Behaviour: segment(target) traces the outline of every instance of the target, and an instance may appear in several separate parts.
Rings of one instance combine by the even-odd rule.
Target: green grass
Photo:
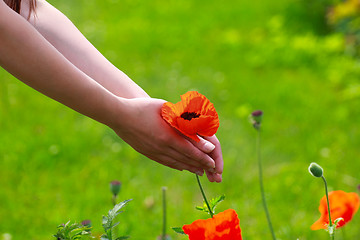
[[[225,166],[222,184],[208,183],[203,177],[202,182],[209,198],[225,193],[227,199],[217,208],[218,212],[232,207],[238,212],[244,239],[270,239],[259,190],[255,149],[255,132],[246,119],[253,109],[262,109],[264,113],[262,150],[266,195],[277,239],[330,239],[325,231],[310,231],[310,225],[319,217],[318,204],[324,193],[322,182],[312,177],[307,171],[309,163],[315,161],[322,165],[331,190],[355,191],[359,183],[360,107],[359,66],[357,61],[344,55],[342,49],[342,37],[337,35],[316,35],[307,19],[294,17],[288,22],[289,8],[302,10],[301,2],[273,1],[145,1],[55,0],[50,2],[64,12],[102,53],[147,91],[151,96],[177,102],[185,91],[195,89],[204,94],[214,103],[220,117],[221,126],[217,134],[222,143]],[[207,216],[195,210],[195,206],[203,203],[194,175],[165,168],[141,156],[124,143],[109,129],[39,94],[0,69],[0,234],[9,233],[16,239],[50,239],[57,225],[69,221],[93,220],[94,232],[101,232],[101,217],[112,207],[109,186],[111,180],[118,179],[124,183],[118,201],[133,198],[120,216],[120,232],[141,240],[155,239],[161,232],[161,186],[168,186],[168,226],[179,226]],[[337,239],[357,239],[360,235],[360,213],[337,235]],[[187,239],[170,231],[173,239]]]

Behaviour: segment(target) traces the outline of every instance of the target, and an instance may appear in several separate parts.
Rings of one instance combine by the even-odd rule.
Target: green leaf
[[[131,237],[129,236],[122,236],[115,239],[116,240],[123,240],[128,239]]]
[[[57,233],[54,235],[53,236],[58,239],[62,240],[66,240],[87,239],[89,238],[90,232],[91,227],[80,225],[82,224],[76,223],[70,224],[70,221],[69,221],[65,224],[59,225],[57,229],[58,229]]]
[[[340,217],[341,218],[337,218],[334,222],[335,228],[337,226],[340,221],[344,221],[344,219]]]
[[[117,222],[110,227],[113,228],[117,226],[117,224],[118,226],[120,222]]]
[[[225,195],[220,195],[222,196],[219,196],[210,200],[209,202],[210,208],[212,213],[215,214],[215,209],[219,203],[223,201],[225,199]],[[209,211],[208,207],[205,202],[204,200],[202,208],[201,206],[197,206],[196,209],[204,212],[209,213]]]
[[[115,218],[119,210],[123,207],[130,201],[133,199],[128,199],[130,200],[126,200],[122,202],[119,202],[121,203],[115,205],[114,208],[109,211],[109,218]]]
[[[102,223],[103,225],[107,223],[108,221],[108,220],[107,216],[103,216],[102,221]]]
[[[111,230],[119,224],[120,223],[114,223],[113,225],[113,222],[116,216],[121,213],[120,209],[124,207],[128,202],[132,200],[133,199],[128,199],[130,200],[126,200],[115,205],[114,208],[108,211],[108,215],[107,216],[103,216],[102,223],[105,233],[109,233],[109,231],[113,231]],[[109,237],[107,235],[104,236],[108,237],[103,239],[106,239]]]
[[[213,204],[215,206],[221,202],[225,199],[225,195],[220,195],[222,196],[219,196],[213,199],[211,199],[211,202],[210,200],[211,204]]]
[[[205,210],[204,207],[196,206],[195,208],[198,210],[207,212],[206,208]]]
[[[177,233],[182,234],[186,235],[185,234],[181,227],[172,227],[172,229]]]
[[[213,199],[211,199],[209,204],[210,204],[211,209],[213,213],[215,213],[215,209],[219,203],[223,201],[225,199],[225,195],[220,195],[222,196],[219,196]]]
[[[101,236],[100,240],[109,240],[108,236],[104,234],[104,235]]]

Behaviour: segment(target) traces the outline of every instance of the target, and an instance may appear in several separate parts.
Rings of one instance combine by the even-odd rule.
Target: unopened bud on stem
[[[112,181],[110,183],[110,189],[113,195],[116,196],[119,194],[121,186],[121,182],[116,180]]]
[[[310,173],[311,174],[315,177],[322,177],[323,175],[323,170],[321,166],[316,163],[312,162],[314,163],[311,163],[308,169]]]
[[[92,225],[91,220],[83,220],[81,223],[83,226],[92,227]]]
[[[263,113],[261,110],[257,110],[253,112],[252,112],[251,116],[251,120],[254,127],[254,128],[259,129],[261,124]]]
[[[82,225],[88,228],[89,229],[84,230],[90,233],[92,227],[92,223],[91,220],[86,219],[88,220],[83,220],[81,223]]]

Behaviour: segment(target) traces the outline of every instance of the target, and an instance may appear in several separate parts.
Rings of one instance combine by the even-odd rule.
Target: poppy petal
[[[213,216],[213,218],[202,220],[202,219],[194,221],[194,222],[188,225],[184,225],[183,228],[184,232],[188,235],[190,240],[242,240],[241,231],[239,223],[240,223],[239,219],[236,213],[233,209],[229,209]]]
[[[211,136],[215,134],[219,126],[219,122],[218,115],[212,103],[203,95],[195,91],[191,91],[181,96],[182,101],[175,104],[168,102],[164,103],[161,111],[161,115],[166,122],[186,136],[196,141],[200,141],[197,135],[207,136]]]
[[[347,193],[343,191],[339,190],[337,191],[333,191],[329,193],[330,211],[332,221],[339,218],[343,218],[345,220],[338,222],[337,228],[341,227],[348,223],[352,219],[354,215],[357,211],[360,205],[360,198],[355,192]],[[311,226],[311,230],[326,229],[329,222],[327,203],[326,196],[324,196],[320,201],[319,212],[321,213],[321,217]]]

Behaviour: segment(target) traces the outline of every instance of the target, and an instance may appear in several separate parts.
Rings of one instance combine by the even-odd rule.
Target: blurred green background
[[[262,109],[264,113],[262,149],[266,195],[270,212],[278,239],[329,239],[326,231],[310,231],[310,225],[319,218],[318,205],[324,193],[322,181],[314,178],[306,171],[309,163],[315,161],[324,167],[330,190],[342,190],[355,193],[360,182],[360,126],[360,65],[358,59],[346,51],[346,40],[343,34],[332,30],[324,20],[328,3],[324,1],[309,3],[304,0],[259,0],[191,1],[159,0],[149,1],[127,0],[50,0],[52,4],[66,14],[93,44],[111,61],[154,97],[176,102],[180,100],[180,95],[189,90],[198,90],[213,102],[219,114],[221,126],[217,134],[222,144],[225,165],[222,184],[210,183],[201,178],[209,198],[225,193],[227,199],[218,207],[217,211],[233,208],[238,212],[244,240],[270,239],[259,190],[257,166],[255,154],[255,131],[248,121],[248,116],[254,109]],[[76,221],[91,219],[96,233],[101,233],[101,217],[112,207],[109,181],[116,179],[123,183],[118,201],[133,198],[120,216],[120,232],[141,240],[155,239],[161,232],[161,186],[168,186],[168,226],[176,227],[208,216],[194,209],[202,200],[194,174],[169,169],[151,161],[131,149],[108,128],[85,117],[42,95],[17,80],[0,68],[0,237],[7,232],[15,239],[51,239],[58,225],[69,220]],[[360,213],[338,234],[336,239],[360,239]],[[168,229],[173,239],[187,239]]]

